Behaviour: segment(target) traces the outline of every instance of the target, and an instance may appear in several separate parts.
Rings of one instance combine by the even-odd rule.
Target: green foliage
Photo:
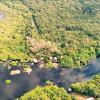
[[[48,62],[49,61],[49,57],[45,56],[44,59],[45,62]]]
[[[24,61],[22,60],[27,60],[29,57],[28,52],[29,54],[29,50],[26,38],[27,34],[25,34],[31,31],[30,25],[31,21],[31,14],[27,7],[23,5],[20,1],[15,1],[11,2],[10,0],[5,1],[3,0],[4,1],[1,0],[0,3],[0,12],[1,10],[4,15],[4,17],[1,21],[0,19],[0,56],[1,54],[0,59],[1,61],[5,61],[9,59],[15,60],[19,60]]]
[[[97,57],[100,57],[100,48],[98,48],[97,50],[96,48],[96,53]]]
[[[100,97],[100,74],[98,75],[92,76],[94,77],[90,80],[86,82],[78,83],[72,84],[71,86],[75,92],[76,92],[87,95],[96,97]]]
[[[67,94],[66,90],[65,90],[62,88],[60,88],[56,86],[50,85],[48,85],[44,87],[37,87],[33,90],[32,91],[25,94],[20,98],[17,100],[73,100],[71,96],[68,94]]]
[[[90,1],[86,2],[85,0],[69,0],[71,1],[64,0],[60,0],[58,1],[54,0],[52,1],[48,0],[44,0],[34,1],[30,0],[28,1],[23,1],[26,6],[31,8],[30,9],[30,10],[33,16],[34,23],[36,27],[36,32],[39,34],[33,34],[32,37],[34,37],[34,35],[38,35],[37,36],[40,40],[41,38],[47,41],[50,40],[51,42],[56,44],[59,49],[60,53],[61,52],[58,58],[61,58],[60,62],[62,66],[66,67],[77,67],[85,65],[90,61],[88,60],[94,59],[96,56],[96,51],[95,51],[99,46],[100,48],[100,32],[99,25],[100,21],[99,12],[100,1]],[[59,57],[62,56],[63,56],[63,58]],[[49,52],[50,54],[52,53],[50,52]],[[43,53],[44,55],[46,54],[44,53]]]
[[[74,65],[72,65],[73,63],[73,59],[71,57],[67,56],[63,56],[62,58],[61,56],[60,63],[62,67],[69,67]]]
[[[18,61],[12,61],[11,60],[10,65],[14,67],[18,65]]]
[[[11,84],[11,80],[5,80],[5,82],[7,85]]]
[[[53,85],[53,83],[51,81],[47,80],[46,83],[48,85]]]
[[[48,61],[46,65],[48,69],[49,68],[53,68],[53,63],[50,61]]]

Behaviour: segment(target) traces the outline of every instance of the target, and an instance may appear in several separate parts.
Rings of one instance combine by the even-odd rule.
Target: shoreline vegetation
[[[41,86],[37,86],[36,88],[25,94],[19,98],[15,99],[18,100],[28,100],[33,99],[31,100],[36,100],[40,99],[47,100],[47,98],[51,100],[56,99],[54,100],[58,100],[58,97],[61,100],[82,100],[80,99],[84,100],[88,100],[90,98],[93,100],[99,100],[100,96],[100,89],[99,84],[100,78],[100,74],[96,75],[94,75],[89,81],[80,83],[74,83],[70,86],[72,87],[68,89],[68,90],[66,90],[63,88],[53,84],[52,82],[48,81],[47,81],[45,86],[39,87]],[[59,89],[59,90],[56,91],[56,89]],[[70,89],[72,90],[68,91]],[[54,87],[55,89],[53,89]]]
[[[57,100],[76,100],[74,96],[73,97],[67,93],[65,89],[64,88],[60,88],[55,85],[47,85],[43,87],[37,87],[33,90],[27,93],[20,98],[15,100],[31,100],[29,99],[36,100],[40,99],[45,100],[54,100],[52,99]]]

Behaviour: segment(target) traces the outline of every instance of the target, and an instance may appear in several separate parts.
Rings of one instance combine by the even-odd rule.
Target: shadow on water
[[[39,69],[37,65],[33,66],[32,67],[33,70],[29,76],[27,73],[23,73],[19,75],[10,76],[9,73],[9,71],[5,70],[1,65],[0,69],[0,100],[13,100],[17,97],[19,97],[23,95],[25,93],[31,90],[37,86],[37,85],[44,86],[46,80],[50,80],[59,86],[64,87],[66,89],[68,89],[69,88],[71,83],[79,81],[85,81],[89,79],[92,75],[94,75],[98,73],[100,73],[100,58],[95,61],[91,61],[86,67],[79,70],[80,69],[76,70],[63,68],[51,69],[52,70],[44,69]],[[6,85],[5,82],[6,79],[11,79],[12,81],[13,82],[9,85]]]

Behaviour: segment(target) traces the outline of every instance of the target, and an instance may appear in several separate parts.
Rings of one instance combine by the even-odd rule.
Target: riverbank
[[[31,90],[37,86],[39,85],[40,86],[45,86],[47,80],[49,80],[60,87],[64,87],[67,91],[68,90],[71,84],[76,82],[80,82],[89,80],[93,75],[100,73],[100,66],[99,68],[100,63],[100,59],[95,60],[97,61],[93,61],[85,67],[81,69],[74,69],[60,68],[62,67],[47,69],[49,68],[39,68],[38,62],[37,64],[32,64],[34,63],[28,62],[29,63],[25,64],[26,67],[26,65],[30,66],[31,70],[32,69],[30,73],[28,75],[28,72],[23,72],[23,68],[26,68],[21,66],[23,65],[19,64],[20,66],[14,67],[14,66],[9,69],[8,68],[5,63],[5,66],[0,65],[0,82],[1,86],[0,84],[0,89],[2,92],[2,94],[0,94],[0,98],[10,98],[10,100],[14,100],[14,98],[22,96],[23,94]],[[10,75],[11,71],[15,71],[13,70],[20,70],[21,73],[20,74]],[[11,80],[11,85],[10,83],[8,87],[6,83],[5,84],[5,80]]]

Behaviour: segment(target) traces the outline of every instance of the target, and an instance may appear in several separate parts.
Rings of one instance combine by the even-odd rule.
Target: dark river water
[[[47,70],[49,69],[40,69],[38,66],[38,65],[31,66],[33,70],[30,75],[24,73],[19,75],[15,75],[13,76],[9,75],[9,71],[4,69],[1,65],[0,67],[0,100],[13,100],[18,97],[22,96],[22,95],[36,87],[38,85],[44,86],[46,80],[50,80],[59,86],[64,87],[66,89],[68,89],[70,86],[70,84],[78,81],[87,81],[91,76],[96,74],[99,73],[100,73],[100,58],[95,61],[91,61],[85,68],[75,70],[71,69],[61,68],[53,69]],[[9,86],[5,84],[5,80],[8,79],[12,80],[12,82]]]

